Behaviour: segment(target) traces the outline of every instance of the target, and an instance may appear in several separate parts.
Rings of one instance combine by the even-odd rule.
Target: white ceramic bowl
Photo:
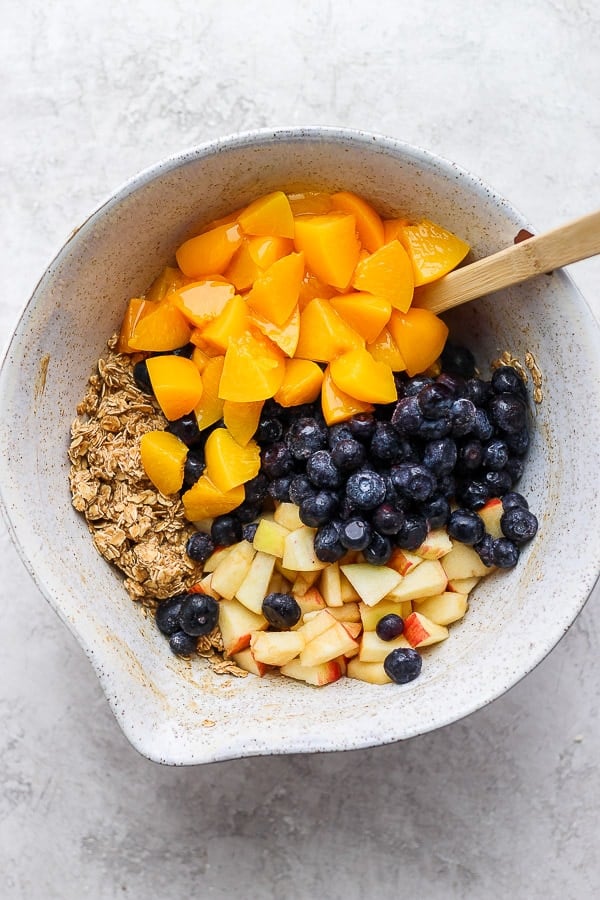
[[[82,518],[72,509],[67,477],[69,428],[88,378],[111,333],[118,328],[126,300],[144,290],[154,276],[172,257],[176,246],[202,224],[272,189],[306,186],[354,190],[370,199],[382,213],[430,217],[467,238],[477,258],[508,245],[527,222],[504,200],[466,171],[431,154],[391,139],[359,132],[319,127],[255,132],[214,142],[165,161],[136,176],[99,208],[68,241],[41,279],[13,335],[0,376],[2,497],[12,534],[26,564],[46,598],[77,637],[94,666],[116,718],[134,747],[151,759],[174,764],[192,764],[248,755],[350,749],[395,741],[434,729],[468,714],[504,693],[544,657],[573,621],[591,591],[600,569],[600,483],[591,468],[600,442],[600,418],[591,401],[600,382],[599,332],[593,316],[569,278],[561,271],[475,303],[448,318],[454,333],[475,350],[481,367],[507,348],[521,359],[530,350],[544,374],[544,401],[536,411],[533,446],[521,488],[540,520],[540,530],[515,570],[482,581],[465,621],[452,626],[450,639],[427,653],[421,677],[410,685],[376,687],[347,679],[319,690],[278,677],[235,679],[215,676],[199,659],[191,665],[171,655],[163,637],[124,592],[118,574],[96,553]]]

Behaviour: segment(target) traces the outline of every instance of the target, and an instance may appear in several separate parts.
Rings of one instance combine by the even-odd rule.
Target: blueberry
[[[400,509],[389,503],[383,503],[374,510],[371,519],[374,528],[382,534],[391,535],[395,535],[403,525],[405,520],[404,514]]]
[[[459,469],[466,472],[475,471],[481,467],[483,459],[483,446],[479,440],[470,440],[461,446],[458,452],[458,459]]]
[[[500,522],[501,529],[505,537],[511,540],[518,545],[526,542],[532,539],[538,531],[538,522],[536,516],[527,509],[520,506],[514,506],[503,512]]]
[[[514,507],[521,507],[525,509],[529,508],[528,502],[524,496],[517,492],[509,492],[503,496],[502,500],[503,510],[506,511]]]
[[[424,448],[422,461],[424,466],[430,470],[437,476],[447,474],[453,471],[457,461],[458,453],[456,443],[452,438],[447,437],[431,441],[426,444]]]
[[[417,400],[424,417],[428,419],[437,419],[441,418],[450,411],[454,401],[454,397],[453,393],[449,387],[442,383],[437,382],[426,386],[421,389],[417,396]]]
[[[356,505],[348,496],[343,496],[340,502],[336,515],[342,521],[346,521],[349,519],[354,517],[362,511]]]
[[[242,526],[251,522],[255,519],[259,517],[262,511],[262,503],[255,503],[251,501],[245,500],[234,510],[235,517],[238,519]]]
[[[461,375],[445,372],[441,372],[439,376],[435,379],[437,384],[442,384],[450,390],[454,398],[458,398],[464,396],[465,386],[465,379]]]
[[[163,351],[164,355],[171,355],[184,357],[191,358],[196,345],[192,343],[188,343],[180,347],[170,351]]]
[[[450,434],[452,430],[452,418],[449,411],[444,411],[437,419],[423,419],[418,432],[418,437],[426,441],[441,438]]]
[[[286,445],[282,441],[277,441],[262,450],[262,470],[269,480],[280,477],[284,475],[291,474],[294,470],[295,465],[293,457]]]
[[[485,533],[482,539],[473,545],[481,560],[485,565],[490,567],[495,565],[494,556],[494,539],[490,534]]]
[[[493,436],[494,430],[492,423],[488,414],[483,408],[476,408],[475,417],[471,432],[473,436],[481,441],[487,441]]]
[[[465,383],[465,397],[473,402],[475,406],[480,407],[484,405],[490,395],[491,389],[489,382],[486,382],[478,378],[470,378]]]
[[[133,377],[137,387],[145,393],[152,395],[154,394],[146,362],[146,360],[142,360],[134,365],[133,370]]]
[[[401,495],[412,501],[420,502],[428,499],[436,491],[436,479],[432,472],[423,465],[413,465],[404,463],[393,466],[391,470],[391,477],[394,485]]]
[[[214,552],[215,544],[211,536],[205,532],[199,531],[192,534],[188,539],[186,546],[186,552],[189,558],[197,562],[204,563],[211,555]]]
[[[299,505],[299,517],[304,524],[313,527],[317,527],[328,522],[336,510],[338,503],[338,498],[336,494],[330,491],[320,491],[303,498]]]
[[[466,398],[460,398],[455,400],[450,408],[450,412],[452,423],[452,434],[457,437],[461,437],[470,433],[474,426],[476,418],[476,408],[474,403],[470,400]]]
[[[500,497],[512,489],[512,480],[510,474],[505,470],[496,471],[490,470],[485,472],[484,478],[484,482],[488,487],[492,495]]]
[[[453,344],[452,342],[448,341],[443,349],[440,360],[444,371],[461,375],[464,378],[472,378],[475,372],[475,359],[471,351],[466,347]]]
[[[360,467],[365,461],[365,449],[362,443],[354,439],[344,439],[337,442],[331,451],[331,458],[333,463],[340,472],[347,473],[354,471]]]
[[[517,564],[519,557],[519,548],[509,539],[503,538],[494,539],[493,552],[494,565],[500,568],[509,568],[513,567]]]
[[[179,617],[180,627],[186,634],[196,637],[209,634],[217,625],[219,617],[219,603],[207,594],[196,593],[198,594],[188,594],[183,601]]]
[[[346,421],[341,423],[337,423],[331,426],[328,430],[327,439],[327,443],[330,450],[334,448],[337,443],[342,440],[350,440],[354,437],[348,423]]]
[[[393,547],[389,537],[381,534],[377,531],[373,531],[368,546],[363,550],[363,554],[365,561],[373,565],[385,565],[392,555]]]
[[[197,650],[197,637],[192,636],[181,630],[175,632],[170,636],[169,645],[173,653],[180,656],[188,657]]]
[[[508,449],[506,444],[503,440],[496,438],[486,443],[483,449],[482,464],[484,468],[495,470],[501,470],[506,466],[508,459]]]
[[[272,416],[263,416],[260,420],[254,437],[259,444],[270,444],[281,440],[283,433],[283,425],[280,419]]]
[[[283,502],[290,502],[290,488],[293,477],[292,475],[285,475],[278,478],[273,479],[269,485],[268,492],[269,496],[278,501]]]
[[[402,549],[411,550],[415,550],[423,543],[427,536],[428,530],[426,519],[422,516],[414,514],[406,515],[404,524],[396,535],[395,540],[396,546]]]
[[[527,423],[527,411],[525,403],[519,396],[509,393],[504,393],[493,396],[488,405],[490,419],[493,423],[504,431],[509,434],[515,434],[525,428]]]
[[[390,613],[382,617],[377,623],[375,631],[377,635],[381,640],[390,641],[398,637],[403,633],[404,627],[404,621],[400,616],[394,613]]]
[[[191,413],[169,422],[166,430],[170,432],[180,439],[188,447],[200,441],[202,436],[198,426],[196,416]]]
[[[370,458],[378,461],[389,462],[395,458],[399,449],[399,443],[398,436],[394,427],[390,422],[378,422],[370,442],[369,447]]]
[[[422,375],[417,375],[409,379],[404,388],[404,397],[416,397],[423,387],[434,384],[434,379],[428,376]]]
[[[275,592],[267,595],[264,599],[262,605],[262,613],[271,626],[279,630],[287,630],[296,625],[301,616],[301,609],[293,595],[289,593],[279,593]]]
[[[214,518],[211,528],[211,536],[215,545],[220,546],[229,546],[242,540],[242,524],[237,516],[230,514],[224,514]]]
[[[493,494],[491,488],[483,481],[473,479],[461,482],[457,485],[456,494],[456,499],[465,507],[471,510],[477,510],[484,506]]]
[[[295,475],[290,483],[289,490],[290,501],[298,506],[304,498],[315,493],[315,488],[311,481],[304,475]]]
[[[255,477],[245,483],[245,501],[254,504],[261,504],[266,497],[268,492],[269,480],[264,473],[259,472]]]
[[[526,426],[514,433],[506,434],[504,438],[508,448],[511,452],[518,456],[523,456],[526,454],[530,444],[530,434],[528,429]]]
[[[420,654],[415,650],[411,648],[396,648],[390,652],[385,659],[383,664],[385,672],[392,681],[397,684],[407,684],[418,677],[422,668],[422,659]]]
[[[347,425],[352,436],[356,439],[364,442],[368,442],[374,433],[376,425],[376,421],[372,414],[368,413],[358,413],[348,420]]]
[[[165,635],[169,636],[180,630],[179,617],[183,601],[187,594],[180,594],[160,602],[155,612],[155,618],[158,629]]]
[[[437,478],[437,491],[439,495],[445,498],[453,498],[456,494],[456,478],[451,473]]]
[[[327,450],[319,450],[311,455],[307,461],[306,466],[306,474],[310,480],[316,487],[323,488],[335,488],[339,486],[342,480],[340,472],[332,460],[331,452]]]
[[[319,527],[315,536],[314,543],[314,547],[317,558],[324,562],[335,562],[342,558],[346,553],[346,549],[341,542],[339,529],[332,521]]]
[[[424,418],[416,396],[405,397],[398,401],[391,416],[391,423],[398,433],[402,435],[415,435],[418,433]]]
[[[242,528],[242,539],[252,544],[258,527],[258,522],[249,522],[251,523],[244,524]]]
[[[381,476],[374,472],[363,470],[353,474],[348,479],[346,485],[346,495],[353,504],[359,509],[373,509],[382,503],[386,494],[386,485],[384,480]]]
[[[202,451],[196,450],[190,450],[187,454],[184,466],[184,485],[189,488],[193,486],[203,474],[205,469],[205,461]]]
[[[307,460],[314,453],[325,448],[327,444],[327,428],[314,418],[303,417],[294,421],[287,432],[285,438],[286,443],[293,457],[298,460]]]
[[[524,398],[527,396],[525,384],[522,378],[512,366],[501,366],[494,370],[491,379],[491,387],[494,392],[498,394],[505,393],[512,393],[517,394]]]
[[[436,495],[420,505],[420,512],[425,518],[430,529],[440,528],[446,525],[451,511],[450,505],[447,498],[442,495]]]
[[[346,549],[351,550],[363,550],[367,547],[371,540],[372,534],[372,530],[369,524],[361,517],[352,518],[341,524],[339,531],[339,540]]]
[[[524,469],[524,462],[519,458],[515,456],[508,458],[505,468],[505,470],[510,477],[513,486],[521,479]]]
[[[450,515],[447,525],[448,535],[453,539],[465,544],[470,545],[478,543],[483,537],[485,533],[485,527],[482,519],[473,511],[466,509],[455,509]]]
[[[404,436],[398,436],[398,450],[395,457],[395,462],[420,463],[420,451],[416,441]]]

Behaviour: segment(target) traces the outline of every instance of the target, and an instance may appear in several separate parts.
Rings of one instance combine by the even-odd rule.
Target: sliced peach
[[[350,284],[354,270],[359,258],[360,246],[356,233],[356,221],[353,215],[340,212],[333,212],[326,215],[316,216],[301,216],[296,219],[295,247],[299,251],[304,251],[307,268],[320,279],[338,289],[345,290]]]
[[[321,400],[323,413],[327,426],[346,420],[359,413],[373,411],[373,405],[353,398],[339,389],[332,380],[329,366],[323,377]]]
[[[191,358],[197,367],[201,374],[209,363],[211,356],[204,351],[201,347],[195,346]],[[192,335],[192,343],[193,341],[193,333]]]
[[[327,300],[316,298],[309,302],[300,315],[300,333],[296,353],[297,357],[309,359],[320,362],[329,362],[337,356],[354,348],[364,346],[364,340],[338,314]]]
[[[140,440],[140,452],[142,465],[146,474],[155,487],[163,494],[168,495],[176,493],[181,487],[183,483],[185,461],[187,456],[188,448],[179,438],[169,432],[164,431],[151,431],[143,434]]]
[[[384,236],[384,243],[387,243],[395,239],[402,241],[402,232],[404,227],[410,224],[409,220],[402,218],[391,219],[383,220]]]
[[[294,238],[294,220],[291,208],[286,194],[281,191],[276,191],[255,200],[238,215],[238,221],[245,234],[279,236],[289,238]]]
[[[397,399],[397,392],[391,368],[385,363],[375,361],[369,352],[362,348],[357,348],[339,356],[330,363],[330,370],[331,378],[338,389],[356,399],[371,403],[391,403]]]
[[[186,518],[191,521],[196,522],[231,512],[244,501],[245,493],[244,485],[240,485],[227,492],[220,491],[206,475],[202,475],[194,485],[182,495],[182,499]]]
[[[325,192],[309,190],[305,191],[288,194],[288,199],[294,216],[309,215],[321,215],[329,213],[332,209],[331,195]]]
[[[260,266],[251,255],[250,248],[250,239],[244,238],[243,242],[234,255],[229,265],[224,273],[224,277],[234,285],[237,291],[246,291],[251,287],[255,279],[261,274],[262,270]]]
[[[156,303],[140,298],[131,298],[128,303],[121,327],[116,350],[120,353],[131,353],[136,352],[134,348],[130,346],[130,340],[140,319],[147,315],[156,309]]]
[[[199,402],[203,392],[203,383],[199,370],[193,361],[185,357],[173,355],[149,357],[146,363],[151,384],[158,403],[167,419],[174,420],[192,411]]]
[[[234,296],[235,292],[233,285],[219,278],[211,278],[195,282],[189,284],[172,295],[172,301],[189,322],[198,327],[203,327],[223,311],[228,301]]]
[[[385,326],[390,318],[392,306],[388,299],[364,292],[355,291],[350,293],[332,297],[330,301],[331,305],[346,322],[360,335],[368,342],[374,341]]]
[[[279,259],[293,251],[294,245],[292,239],[274,235],[266,235],[264,236],[256,236],[249,239],[248,244],[248,248],[251,259],[262,269],[266,269]]]
[[[223,402],[223,420],[226,427],[238,444],[245,446],[255,434],[259,421],[264,401],[246,402],[239,402],[227,400]]]
[[[290,316],[280,327],[271,321],[255,313],[251,316],[251,320],[261,332],[281,349],[286,356],[291,357],[295,355],[300,333],[300,312],[297,304]]]
[[[331,200],[334,210],[340,210],[354,215],[356,222],[356,229],[362,246],[372,253],[384,244],[384,228],[381,218],[369,203],[361,197],[349,191],[342,191],[332,195]]]
[[[160,302],[173,292],[179,289],[185,285],[187,280],[181,271],[177,268],[167,266],[153,282],[151,286],[144,296],[146,300],[154,302]]]
[[[252,311],[280,326],[289,318],[297,304],[300,288],[304,275],[304,253],[291,253],[277,260],[256,279],[251,290],[247,296],[247,303]]]
[[[462,261],[469,251],[470,247],[466,242],[441,226],[426,219],[412,225],[406,225],[400,232],[398,236],[406,249],[414,272],[414,284],[418,286],[429,283],[443,276],[453,269]]]
[[[193,278],[199,278],[213,274],[222,274],[229,264],[235,252],[242,242],[242,233],[238,224],[224,224],[203,233],[183,243],[176,252],[176,258],[179,267],[186,276]]]
[[[248,324],[248,311],[247,304],[241,296],[235,294],[226,304],[222,312],[211,321],[202,331],[202,340],[222,353],[226,352],[230,339],[239,337],[246,331]]]
[[[409,308],[412,301],[414,289],[414,279],[412,265],[406,250],[398,240],[393,240],[358,262],[352,283],[355,289],[368,292],[387,299],[396,308],[404,312]]]
[[[279,348],[259,332],[255,333],[248,331],[239,337],[231,339],[227,350],[219,387],[219,396],[224,400],[234,400],[240,402],[264,400],[273,396],[281,385],[285,371],[284,356]]]
[[[394,371],[405,371],[406,365],[397,345],[392,336],[388,327],[384,327],[375,340],[367,345],[368,350],[376,361],[386,363]]]
[[[191,331],[189,324],[179,310],[170,303],[162,303],[150,312],[138,318],[134,330],[129,339],[128,343],[131,350],[137,350],[159,352],[173,350],[183,346],[189,342]]]
[[[223,401],[218,395],[220,381],[224,364],[224,356],[217,356],[208,360],[202,372],[203,393],[199,401],[193,409],[196,417],[199,429],[203,430],[221,419],[223,412]]]
[[[311,300],[316,298],[327,299],[338,295],[339,292],[334,288],[320,280],[317,276],[310,272],[306,272],[299,293],[298,304],[301,312],[306,307]]]
[[[405,362],[407,374],[411,377],[424,371],[435,362],[443,350],[448,334],[448,327],[438,316],[426,309],[412,308],[405,314],[397,310],[393,310],[388,327],[390,332]]]
[[[313,402],[320,394],[323,378],[323,373],[320,367],[312,360],[296,358],[286,360],[284,379],[274,398],[281,406],[289,407]]]
[[[206,474],[210,479],[221,491],[226,492],[250,480],[256,476],[260,468],[260,448],[254,441],[250,441],[244,446],[238,443],[229,431],[225,428],[216,428],[209,435],[206,441],[204,450],[206,465]]]

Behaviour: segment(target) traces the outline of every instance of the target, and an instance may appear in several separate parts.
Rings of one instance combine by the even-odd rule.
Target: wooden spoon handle
[[[415,305],[439,313],[471,300],[524,281],[534,276],[592,256],[600,253],[600,211],[582,217],[546,233],[530,238],[454,271],[435,282],[418,289]]]

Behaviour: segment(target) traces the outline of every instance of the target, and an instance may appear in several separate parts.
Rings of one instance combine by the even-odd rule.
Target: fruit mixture
[[[162,498],[175,498],[182,510],[164,530],[185,536],[181,573],[183,590],[154,597],[156,623],[176,655],[190,656],[207,636],[218,634],[223,652],[240,670],[260,676],[273,669],[309,684],[324,685],[345,675],[372,683],[407,683],[420,675],[423,648],[447,638],[449,625],[466,615],[469,593],[482,576],[517,564],[521,546],[535,535],[538,521],[516,489],[529,445],[527,394],[521,371],[499,364],[488,381],[480,378],[472,352],[449,341],[443,320],[418,305],[418,288],[448,273],[470,249],[464,241],[431,221],[383,220],[365,200],[350,192],[286,194],[277,190],[211,225],[179,247],[176,266],[165,269],[144,297],[130,299],[115,348],[132,371],[131,389],[153,406],[148,428],[134,441],[146,477]]]

